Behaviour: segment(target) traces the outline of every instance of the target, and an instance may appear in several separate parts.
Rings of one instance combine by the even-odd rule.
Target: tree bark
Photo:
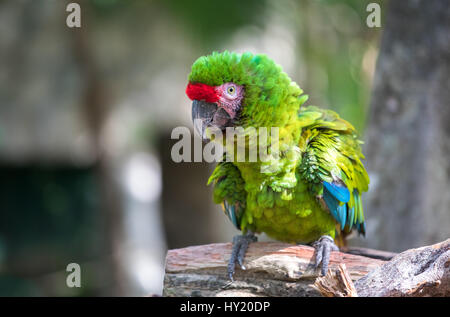
[[[283,243],[273,242],[252,243],[247,252],[245,260],[246,272],[237,268],[235,275],[235,282],[230,283],[227,272],[227,262],[230,256],[231,243],[214,244],[169,250],[166,259],[166,272],[164,280],[163,296],[329,296],[349,297],[360,296],[450,296],[450,239],[440,243],[416,249],[408,250],[387,261],[339,252],[331,252],[330,267],[325,277],[318,277],[318,271],[313,268],[314,249],[308,246],[295,246]]]
[[[326,276],[317,278],[314,284],[314,286],[323,296],[328,297],[358,297],[357,291],[350,277],[346,268],[345,264],[340,264],[337,270],[333,271],[328,269]]]
[[[450,236],[450,196],[447,191],[450,186],[450,91],[448,87],[450,80],[450,7],[447,0],[416,1],[390,1],[383,31],[382,41],[376,68],[365,152],[369,174],[371,179],[370,190],[366,195],[367,245],[372,248],[396,251],[444,240]]]
[[[227,272],[227,265],[231,250],[231,243],[223,243],[189,247],[181,249],[169,250],[166,259],[166,263],[163,296],[320,296],[319,292],[312,286],[319,272],[313,268],[313,257],[314,251],[313,247],[299,245],[295,246],[289,244],[274,242],[259,242],[250,244],[245,260],[246,271],[242,271],[237,265],[234,283],[230,283]],[[338,252],[332,252],[330,260],[330,268],[334,270],[340,263],[345,263],[351,279],[356,280],[367,274],[370,270],[380,266],[384,261],[361,256]]]
[[[363,296],[378,297],[382,296],[387,297],[405,297],[444,296],[450,296],[450,239],[445,241],[431,246],[408,250],[396,256],[390,261],[373,270],[353,284],[349,278],[346,270],[345,265],[341,264],[336,272],[329,271],[325,277],[318,278],[315,283],[315,287],[320,291],[322,295],[329,297],[348,297]]]

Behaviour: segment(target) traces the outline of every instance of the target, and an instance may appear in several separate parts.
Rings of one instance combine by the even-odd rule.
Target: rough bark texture
[[[396,256],[390,261],[371,271],[367,275],[355,282],[355,286],[359,296],[450,296],[450,238],[446,241],[433,245],[405,251]]]
[[[391,260],[393,257],[397,255],[397,253],[366,248],[364,248],[351,246],[349,247],[342,247],[339,249],[343,252],[348,253],[355,255],[359,255],[364,256],[371,258],[387,261]]]
[[[340,264],[337,270],[333,271],[328,269],[326,276],[317,278],[314,284],[314,286],[323,296],[328,297],[358,297],[357,291],[352,281],[346,268],[345,264]]]
[[[410,297],[439,296],[450,296],[450,239],[445,241],[431,246],[408,250],[396,256],[390,261],[371,271],[365,276],[353,283],[349,277],[344,264],[341,264],[336,272],[328,271],[327,276],[317,278],[314,285],[320,292],[323,296],[332,297],[350,297],[363,296],[378,297],[382,296],[387,297]]]
[[[381,46],[376,68],[365,152],[371,183],[369,192],[365,197],[367,204],[365,209],[368,226],[367,245],[372,248],[396,251],[444,240],[450,236],[450,196],[447,191],[450,186],[450,91],[448,87],[450,80],[450,7],[447,0],[408,1],[390,1],[383,33]]]
[[[237,269],[234,283],[230,283],[226,271],[227,263],[231,250],[231,244],[214,244],[171,250],[167,253],[163,296],[320,296],[335,297],[376,296],[450,296],[450,239],[443,242],[434,245],[408,250],[395,256],[388,262],[376,259],[338,252],[333,252],[331,256],[330,269],[325,277],[318,277],[312,266],[314,249],[307,246],[293,246],[288,244],[269,242],[252,243],[247,252],[245,262],[248,271]]]
[[[230,284],[227,274],[227,264],[231,250],[231,244],[227,243],[196,246],[181,249],[169,250],[166,259],[166,272],[164,282],[164,296],[320,296],[319,292],[312,286],[319,272],[312,268],[314,249],[307,246],[294,246],[289,244],[274,242],[259,242],[250,244],[244,263],[247,269],[245,272],[237,268],[235,276],[235,282]],[[385,261],[338,252],[333,252],[330,261],[330,268],[334,270],[341,263],[345,263],[351,279],[356,280],[367,274],[370,270],[380,266]]]

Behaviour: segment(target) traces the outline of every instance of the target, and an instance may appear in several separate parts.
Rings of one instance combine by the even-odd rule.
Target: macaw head
[[[297,101],[302,91],[282,70],[280,66],[274,63],[271,59],[264,55],[256,55],[249,53],[239,54],[226,52],[220,53],[215,52],[210,55],[201,57],[194,62],[189,78],[189,82],[186,89],[186,94],[192,101],[192,118],[196,124],[201,123],[201,127],[196,126],[197,131],[205,138],[205,128],[210,127],[224,130],[228,127],[242,126],[243,128],[250,127],[268,127],[283,126],[292,116],[296,114],[300,105]]]

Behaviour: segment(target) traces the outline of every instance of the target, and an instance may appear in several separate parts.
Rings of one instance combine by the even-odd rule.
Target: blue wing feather
[[[336,182],[329,183],[324,181],[323,184],[326,189],[338,200],[342,202],[347,203],[350,199],[350,193],[346,186],[342,184],[340,184]]]
[[[330,212],[334,218],[338,221],[339,221],[339,217],[337,213],[339,205],[339,203],[335,197],[331,195],[331,193],[325,188],[324,187],[323,194],[323,198]]]
[[[355,189],[353,192],[353,207],[350,209],[347,204],[350,199],[350,192],[344,185],[336,182],[329,183],[324,181],[323,184],[323,198],[331,214],[340,225],[342,231],[347,224],[351,230],[354,226],[360,234],[365,234],[365,228],[364,217],[362,211],[362,205],[359,192]]]
[[[348,214],[348,210],[347,203],[350,199],[350,193],[348,189],[343,185],[333,182],[334,183],[323,182],[324,187],[323,190],[323,198],[329,210],[332,215],[340,225],[342,231],[347,223]],[[349,220],[350,226],[353,223]]]
[[[355,207],[353,207],[349,210],[348,211],[348,219],[349,217],[348,223],[350,227],[352,227],[354,223],[355,217],[354,218],[355,214]]]
[[[230,220],[236,228],[240,230],[240,228],[237,219],[236,213],[236,209],[235,205],[230,205],[225,199],[224,203],[224,207],[227,215]]]
[[[345,226],[346,222],[347,214],[347,204],[343,204],[338,207],[338,210],[339,222],[341,226],[341,230],[343,230]]]

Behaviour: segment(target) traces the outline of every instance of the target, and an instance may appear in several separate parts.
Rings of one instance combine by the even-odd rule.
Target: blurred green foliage
[[[179,20],[188,27],[190,33],[196,36],[196,44],[206,46],[217,45],[228,39],[240,28],[247,25],[255,25],[261,27],[264,23],[261,17],[267,4],[265,0],[248,0],[244,1],[238,0],[217,1],[205,0],[188,1],[180,0],[170,0],[168,1],[161,1],[175,16],[175,21]]]
[[[0,166],[1,179],[0,184],[0,296],[23,295],[46,295],[41,283],[36,280],[37,276],[49,274],[59,271],[65,272],[60,275],[60,280],[58,284],[64,287],[66,275],[64,268],[75,259],[89,261],[96,257],[101,251],[104,240],[101,233],[102,221],[99,214],[98,187],[95,180],[92,168],[79,169],[68,167],[10,167]],[[81,291],[88,293],[91,291],[89,281],[84,281],[84,287]]]

